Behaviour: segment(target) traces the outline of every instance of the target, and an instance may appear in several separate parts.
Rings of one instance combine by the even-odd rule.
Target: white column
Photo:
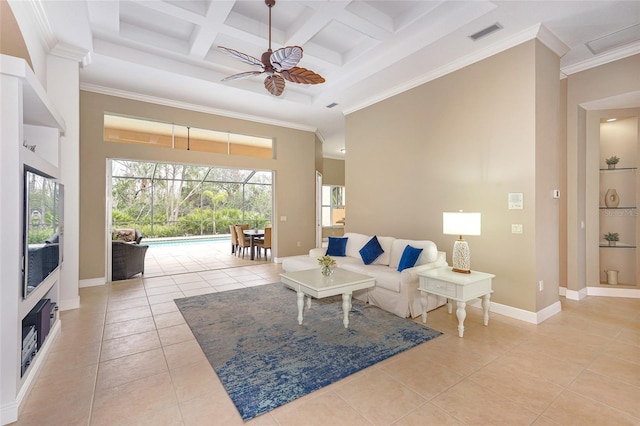
[[[79,221],[80,217],[79,208],[79,98],[79,66],[86,52],[67,47],[61,56],[50,54],[47,61],[47,92],[64,118],[66,125],[65,135],[61,137],[59,148],[59,157],[60,181],[64,186],[64,222],[63,261],[61,269],[60,282],[60,295],[59,306],[61,310],[74,309],[79,307]]]
[[[17,78],[0,75],[0,115],[1,119],[0,132],[0,171],[0,191],[2,198],[0,205],[0,274],[2,281],[0,288],[0,425],[17,421],[18,407],[16,396],[18,391],[20,375],[18,358],[21,351],[21,336],[18,309],[21,298],[21,287],[22,283],[20,266],[22,229],[20,216],[22,197],[20,182],[21,176],[19,151],[21,147],[22,103],[22,88]]]

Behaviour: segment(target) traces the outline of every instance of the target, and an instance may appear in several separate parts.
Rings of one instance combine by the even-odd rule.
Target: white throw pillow
[[[407,245],[418,248],[423,248],[423,250],[415,265],[417,266],[433,262],[437,259],[438,252],[436,244],[428,240],[412,240],[396,239],[393,243],[391,253],[391,257],[389,266],[393,268],[397,268],[403,252]]]
[[[360,253],[359,252],[362,247],[368,242],[371,237],[363,234],[355,233],[345,233],[343,237],[348,237],[346,248],[346,256],[361,259]]]
[[[393,241],[395,241],[394,237],[381,236],[377,236],[378,241],[380,245],[385,252],[379,256],[373,263],[383,265],[389,265],[391,254]]]

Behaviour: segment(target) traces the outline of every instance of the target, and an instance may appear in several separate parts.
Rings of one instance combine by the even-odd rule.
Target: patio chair
[[[267,258],[267,249],[271,250],[272,228],[267,226],[264,230],[264,238],[255,242],[257,249],[257,254],[260,258],[260,254],[263,248],[264,249],[265,261]]]
[[[144,274],[144,265],[146,252],[149,246],[145,245],[140,245],[134,242],[114,241],[112,243],[112,281],[125,280],[133,277],[138,274]]]
[[[236,232],[235,225],[229,225],[229,227],[231,238],[231,254],[235,254],[238,244],[238,237]]]
[[[245,236],[243,230],[248,229],[248,225],[244,224],[245,225],[236,225],[236,231],[238,239],[237,252],[242,251],[242,256],[243,260],[246,249],[250,247],[250,238]]]

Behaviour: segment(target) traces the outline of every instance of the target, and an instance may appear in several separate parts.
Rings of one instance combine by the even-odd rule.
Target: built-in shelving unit
[[[638,121],[636,117],[601,122],[600,132],[599,229],[600,236],[599,249],[600,284],[607,285],[637,286],[638,262],[638,219],[638,192],[639,188],[637,170],[638,158]],[[612,246],[603,237],[608,233],[617,233],[620,239]],[[606,159],[614,156],[619,157],[619,163],[612,166],[605,165]],[[611,274],[606,271],[613,271],[617,279],[610,283]],[[609,195],[616,193],[614,199]]]
[[[0,289],[0,345],[2,349],[0,360],[0,424],[6,424],[16,421],[21,404],[34,380],[47,352],[60,328],[60,322],[53,306],[58,302],[60,291],[60,272],[58,268],[46,277],[28,297],[24,298],[22,273],[23,263],[23,172],[25,163],[54,177],[59,177],[59,149],[60,135],[64,133],[65,125],[61,115],[57,112],[40,82],[24,60],[6,55],[0,55],[0,75],[2,90],[0,101],[0,141],[0,167],[4,176],[0,183],[0,192],[3,198],[3,206],[0,223],[0,274],[2,278]],[[41,330],[37,347],[27,346],[23,348],[23,326],[31,323],[35,317],[42,323],[34,328]],[[30,351],[34,351],[26,366],[23,361]],[[26,146],[38,144],[34,152]],[[24,340],[29,341],[29,326]]]

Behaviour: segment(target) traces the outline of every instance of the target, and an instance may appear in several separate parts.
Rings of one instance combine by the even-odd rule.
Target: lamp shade
[[[443,234],[448,235],[460,235],[458,236],[466,235],[468,236],[481,235],[481,214],[477,212],[443,212]]]

